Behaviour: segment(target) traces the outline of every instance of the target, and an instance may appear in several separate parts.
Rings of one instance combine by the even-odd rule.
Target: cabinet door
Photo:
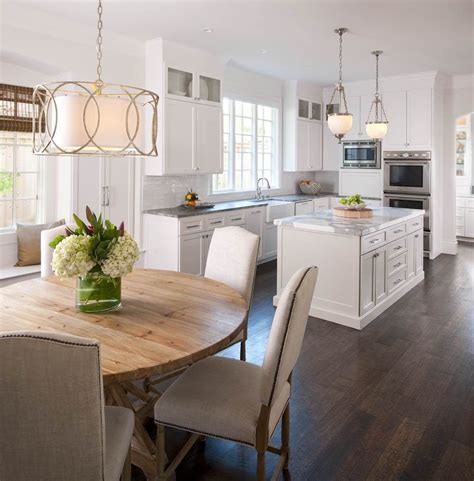
[[[263,241],[263,256],[264,258],[276,255],[277,253],[277,226],[269,223],[264,226]]]
[[[134,170],[135,164],[133,159],[128,157],[118,157],[106,159],[107,183],[105,194],[106,216],[117,226],[123,221],[125,224],[127,231],[133,234],[134,196]]]
[[[406,91],[392,91],[383,94],[383,102],[385,111],[389,122],[387,135],[383,140],[383,145],[385,150],[394,148],[395,149],[404,149],[407,145],[407,106]]]
[[[361,136],[360,123],[360,96],[354,96],[352,97],[347,97],[348,110],[353,116],[353,121],[352,128],[346,133],[345,138],[348,140],[353,139],[357,139]]]
[[[205,233],[199,233],[195,234],[190,234],[179,237],[180,246],[179,257],[179,272],[197,275],[203,275],[205,268],[205,256],[206,242]]]
[[[474,209],[469,208],[465,208],[465,236],[468,237],[474,237]]]
[[[414,233],[407,236],[406,240],[407,244],[407,280],[411,280],[416,274],[416,261],[415,257],[416,249],[416,242],[415,235],[420,235],[415,233]]]
[[[183,174],[194,173],[195,161],[195,110],[196,106],[194,103],[169,99],[165,99],[164,120],[165,124],[164,128],[165,132],[164,147],[164,174]]]
[[[307,201],[303,202],[299,202],[295,203],[295,215],[302,215],[309,214],[313,213],[314,209],[313,205],[313,201]]]
[[[424,257],[424,244],[423,231],[419,231],[414,234],[415,254],[415,273],[416,275],[420,274],[423,270],[424,266],[423,267]]]
[[[415,149],[430,149],[432,144],[431,139],[432,127],[432,93],[431,89],[416,89],[407,91],[407,147]]]
[[[263,232],[263,221],[264,209],[258,208],[260,209],[250,209],[246,212],[245,221],[245,229],[259,236],[260,238],[259,251],[258,258],[262,257],[263,251],[263,244],[262,240]]]
[[[372,252],[361,256],[360,275],[360,315],[362,315],[374,308],[376,303],[375,282],[375,252]]]
[[[296,153],[297,157],[297,161],[296,163],[298,171],[306,171],[310,170],[310,148],[311,122],[302,120],[297,120],[297,148]]]
[[[314,212],[318,210],[324,210],[329,209],[329,198],[320,198],[318,199],[314,199],[313,204],[313,210]]]
[[[75,176],[74,187],[76,191],[73,198],[73,211],[83,218],[85,213],[86,206],[89,206],[94,212],[106,214],[103,212],[106,202],[106,193],[104,188],[106,185],[106,179],[105,158],[93,156],[84,156],[74,159],[74,170]]]
[[[205,267],[207,263],[207,259],[211,241],[212,240],[212,236],[214,231],[208,231],[203,233],[204,242],[203,249],[203,271],[202,275],[204,275],[205,269]]]
[[[221,173],[223,169],[222,160],[222,112],[221,107],[206,105],[196,105],[196,164],[194,168],[197,173]]]
[[[334,136],[330,130],[328,126],[326,120],[323,123],[323,152],[322,156],[323,170],[326,171],[338,171],[342,161],[342,146]]]
[[[310,155],[309,164],[310,170],[322,170],[322,125],[319,123],[311,123],[309,128],[310,130]]]
[[[387,277],[386,273],[387,265],[387,252],[385,248],[380,248],[375,253],[375,269],[375,303],[376,305],[382,301],[387,297]]]

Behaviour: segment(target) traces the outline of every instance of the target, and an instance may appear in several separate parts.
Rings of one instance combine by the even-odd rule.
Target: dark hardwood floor
[[[355,481],[359,480],[442,481],[474,481],[474,244],[460,243],[458,256],[442,255],[432,262],[425,261],[425,280],[361,332],[314,318],[309,319],[302,353],[293,376],[293,390],[291,406],[291,449],[290,474],[284,478],[296,481]],[[210,439],[193,449],[177,471],[177,481],[243,481],[255,479],[256,456],[253,450],[229,442]],[[276,264],[268,263],[259,268],[249,326],[248,361],[261,364],[273,313],[272,298],[276,282]],[[275,463],[275,456],[268,454],[268,480]],[[238,357],[237,347],[225,354]],[[135,470],[136,481],[143,479]]]

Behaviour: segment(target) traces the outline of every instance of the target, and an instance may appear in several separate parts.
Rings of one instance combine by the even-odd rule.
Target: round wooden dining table
[[[132,463],[142,469],[148,481],[156,480],[155,444],[144,426],[145,419],[152,415],[154,405],[160,393],[155,384],[178,373],[193,363],[229,347],[242,329],[246,318],[247,306],[241,295],[224,284],[202,277],[168,271],[138,269],[122,279],[122,305],[120,309],[106,313],[89,314],[75,310],[75,282],[54,277],[24,281],[0,289],[0,331],[33,330],[58,332],[100,340],[103,378],[107,404],[124,406],[134,410],[136,421],[132,445]]]

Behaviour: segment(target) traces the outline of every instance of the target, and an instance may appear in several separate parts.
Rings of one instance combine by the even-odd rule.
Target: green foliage
[[[359,193],[345,198],[341,198],[339,201],[340,204],[347,206],[354,205],[358,205],[364,203],[364,201]]]
[[[4,173],[0,173],[0,196],[7,196],[5,195],[10,194],[13,192],[14,178],[14,174],[12,173],[8,173],[2,172]]]
[[[103,221],[101,213],[98,217],[87,205],[86,210],[86,217],[87,223],[74,214],[73,215],[74,220],[77,227],[74,231],[66,227],[66,235],[71,235],[90,236],[91,238],[89,254],[92,260],[96,263],[96,267],[91,271],[100,270],[99,263],[107,258],[108,254],[117,241],[118,238],[123,236],[125,231],[123,221],[118,228],[108,220]],[[66,236],[57,236],[49,245],[54,249]]]

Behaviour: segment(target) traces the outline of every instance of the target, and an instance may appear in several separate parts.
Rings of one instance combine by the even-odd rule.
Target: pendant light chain
[[[343,33],[341,30],[339,33],[339,83],[342,84],[342,39]]]
[[[102,15],[103,9],[101,0],[99,0],[98,5],[97,11],[98,15],[98,20],[97,24],[98,32],[96,43],[97,61],[97,73],[98,77],[96,83],[99,89],[103,84],[101,76],[102,74],[102,66],[101,62],[102,58],[102,27],[103,29]]]
[[[339,28],[334,31],[339,35],[339,78],[335,88],[330,99],[329,104],[333,104],[332,103],[337,92],[339,98],[339,105],[344,107],[344,112],[348,114],[348,108],[343,85],[342,80],[342,72],[343,50],[343,34],[347,32],[347,28]]]

